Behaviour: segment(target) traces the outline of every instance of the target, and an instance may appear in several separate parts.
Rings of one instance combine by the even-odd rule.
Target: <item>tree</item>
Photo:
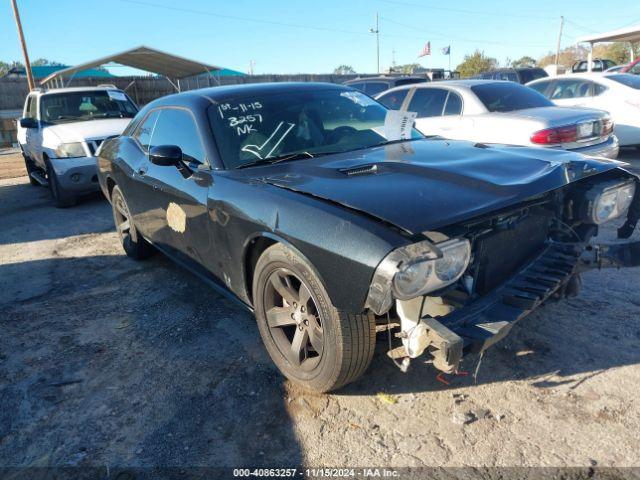
[[[422,69],[421,65],[417,63],[410,63],[412,64],[397,65],[393,67],[393,72],[401,73],[406,74],[411,74],[418,70]]]
[[[460,74],[461,78],[466,78],[480,73],[484,71],[496,68],[498,63],[496,59],[485,55],[484,51],[476,50],[472,55],[465,55],[463,62],[455,68]]]
[[[24,66],[21,62],[17,61],[8,62],[0,61],[0,76],[1,76],[7,73],[10,69],[15,68],[24,68]]]
[[[526,56],[524,56],[517,60],[512,61],[510,66],[514,68],[518,68],[532,66],[536,66],[536,61],[534,58],[524,55]]]
[[[579,60],[583,60],[587,58],[588,52],[586,48],[582,46],[570,46],[561,50],[560,53],[558,63],[569,69],[573,66],[573,64]],[[555,64],[556,53],[550,52],[546,55],[538,60],[538,66],[544,67]]]
[[[64,64],[62,64],[58,62],[49,60],[45,58],[39,58],[31,62],[32,67],[33,66],[60,66]]]
[[[616,42],[608,44],[601,44],[594,47],[593,54],[593,58],[600,58],[613,60],[617,64],[625,64],[630,61],[629,44],[621,42]]]
[[[350,65],[346,65],[344,64],[339,66],[334,69],[334,74],[339,75],[345,75],[356,74],[356,71]]]

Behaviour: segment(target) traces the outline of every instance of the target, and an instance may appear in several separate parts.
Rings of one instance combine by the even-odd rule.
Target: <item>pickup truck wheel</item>
[[[123,195],[119,187],[115,186],[112,191],[111,196],[111,200],[114,222],[121,242],[127,256],[136,260],[142,260],[147,258],[154,253],[154,249],[138,232],[130,214],[129,210]]]
[[[61,208],[69,207],[75,205],[76,201],[76,197],[66,192],[61,189],[55,172],[48,158],[45,162],[48,182],[52,198],[56,207]]]
[[[370,364],[375,348],[375,318],[370,314],[355,314],[339,311],[333,305],[323,285],[311,264],[295,252],[280,243],[267,248],[258,260],[254,274],[253,291],[255,314],[262,339],[271,358],[284,375],[292,381],[318,392],[325,392],[337,389],[355,380],[363,374]]]
[[[38,170],[33,161],[27,156],[23,153],[23,157],[25,162],[25,166],[29,179],[31,185],[34,186],[40,186],[40,183],[31,176],[32,173],[37,171]]]

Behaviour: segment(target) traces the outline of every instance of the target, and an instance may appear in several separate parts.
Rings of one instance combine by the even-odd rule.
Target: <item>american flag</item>
[[[418,58],[432,54],[431,53],[431,51],[430,42],[426,42],[421,52],[418,56]]]

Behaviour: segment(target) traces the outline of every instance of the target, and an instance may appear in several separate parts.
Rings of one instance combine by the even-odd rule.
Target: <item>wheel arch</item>
[[[279,243],[284,245],[293,251],[308,262],[311,267],[326,289],[327,285],[322,276],[313,263],[294,245],[289,241],[279,235],[269,232],[257,232],[247,238],[243,246],[242,262],[243,282],[244,293],[253,307],[253,293],[252,288],[255,269],[258,260],[264,251],[274,245]]]

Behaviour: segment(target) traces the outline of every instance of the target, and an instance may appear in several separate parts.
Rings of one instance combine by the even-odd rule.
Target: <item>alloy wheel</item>
[[[320,362],[324,347],[324,335],[322,323],[316,303],[309,289],[296,274],[285,268],[277,268],[269,277],[265,286],[263,302],[269,332],[281,354],[294,366],[306,371],[312,371]]]

